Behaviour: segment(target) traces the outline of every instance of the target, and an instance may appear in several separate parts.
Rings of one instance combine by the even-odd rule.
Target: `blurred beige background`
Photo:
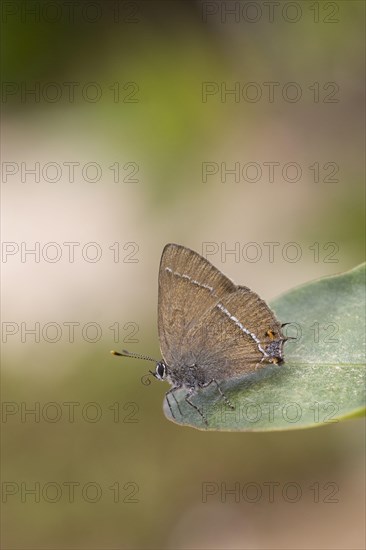
[[[364,420],[359,419],[311,430],[276,433],[203,433],[169,424],[162,413],[162,400],[168,386],[153,382],[148,388],[139,381],[151,365],[112,358],[108,350],[119,347],[159,357],[156,320],[158,264],[165,243],[179,242],[201,253],[212,249],[211,261],[236,282],[250,287],[267,300],[309,280],[350,269],[364,260],[363,119],[364,3],[354,1],[281,3],[275,8],[259,2],[99,2],[4,2],[2,8],[3,45],[2,164],[2,286],[3,512],[2,547],[9,549],[48,548],[61,549],[138,548],[353,549],[364,548]],[[253,483],[263,491],[256,503],[230,495],[222,502],[222,482],[228,489]],[[302,489],[298,502],[290,502],[282,491],[289,482]],[[220,488],[203,503],[203,483]],[[272,502],[267,491],[269,481],[279,485]],[[266,243],[275,243],[273,262]],[[74,243],[74,262],[69,259],[70,243]],[[299,261],[290,261],[295,251],[300,251]],[[39,257],[25,251],[39,249]],[[239,257],[227,252],[236,248]]]

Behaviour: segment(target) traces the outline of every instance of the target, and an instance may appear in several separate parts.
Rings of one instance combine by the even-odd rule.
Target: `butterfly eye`
[[[165,374],[165,367],[164,363],[160,362],[159,362],[156,367],[156,374],[158,378],[163,379]]]

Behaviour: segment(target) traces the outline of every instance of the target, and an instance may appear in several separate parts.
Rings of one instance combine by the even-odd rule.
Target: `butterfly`
[[[255,293],[245,286],[237,286],[206,259],[187,247],[175,244],[167,244],[163,251],[160,264],[158,283],[158,330],[162,359],[158,361],[147,356],[125,351],[111,353],[116,355],[156,361],[155,372],[149,371],[158,380],[170,382],[171,388],[165,395],[172,415],[175,419],[169,396],[175,399],[180,415],[182,413],[174,394],[178,389],[186,390],[185,401],[198,412],[207,426],[206,414],[191,400],[196,392],[214,384],[222,398],[229,407],[234,408],[220,387],[221,382],[255,372],[258,368],[270,364],[280,364],[284,362],[283,345],[287,339],[281,330],[284,325],[280,323],[266,303]]]

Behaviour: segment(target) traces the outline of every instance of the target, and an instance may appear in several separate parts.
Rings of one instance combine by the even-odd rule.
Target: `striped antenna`
[[[155,359],[148,356],[131,352],[127,351],[128,350],[123,350],[119,352],[113,350],[112,349],[111,354],[117,356],[128,357],[145,360],[151,361],[156,363],[159,361]]]

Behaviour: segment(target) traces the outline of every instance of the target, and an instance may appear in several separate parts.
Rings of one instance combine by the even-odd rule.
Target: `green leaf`
[[[297,339],[285,342],[285,364],[273,365],[259,369],[254,373],[240,379],[233,379],[219,385],[235,408],[231,410],[224,402],[214,384],[205,389],[198,390],[191,398],[192,402],[205,413],[208,423],[207,428],[198,412],[185,401],[186,390],[176,390],[175,395],[182,412],[181,416],[174,400],[170,395],[170,401],[175,417],[173,418],[165,399],[164,411],[167,418],[177,423],[200,429],[227,431],[264,431],[306,428],[318,426],[365,414],[365,264],[346,273],[314,281],[289,291],[272,302],[271,306],[279,320],[290,325],[284,327],[284,333]]]

